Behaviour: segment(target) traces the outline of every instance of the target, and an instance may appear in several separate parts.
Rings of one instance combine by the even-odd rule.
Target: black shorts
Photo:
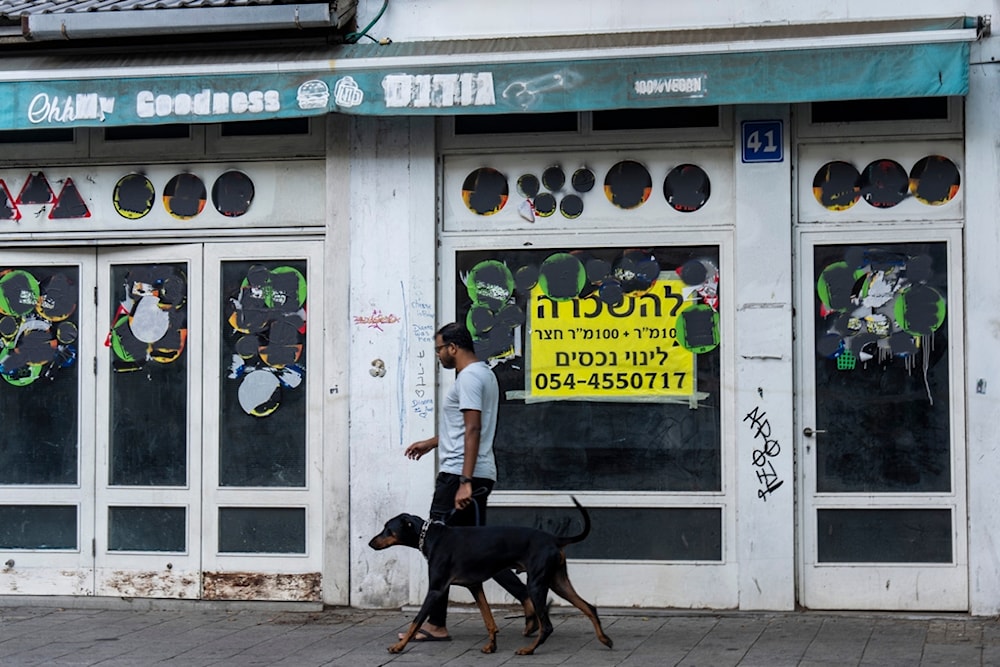
[[[430,519],[444,521],[447,525],[460,526],[467,526],[486,525],[487,498],[494,486],[495,481],[487,478],[474,477],[472,481],[473,493],[473,503],[462,510],[455,510],[454,501],[460,485],[460,476],[452,473],[440,472],[437,477],[430,512]]]

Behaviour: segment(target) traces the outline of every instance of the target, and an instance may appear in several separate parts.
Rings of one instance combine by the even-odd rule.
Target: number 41
[[[747,137],[746,144],[749,149],[756,153],[769,153],[777,151],[778,147],[775,141],[773,129],[762,133],[758,130],[753,130]],[[761,142],[761,133],[766,141]]]

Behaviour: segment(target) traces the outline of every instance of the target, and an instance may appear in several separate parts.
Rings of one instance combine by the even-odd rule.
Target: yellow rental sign
[[[597,295],[561,301],[550,300],[536,285],[531,291],[528,319],[526,394],[528,401],[565,400],[664,401],[692,397],[696,391],[695,354],[678,343],[677,323],[679,315],[694,304],[683,297],[684,282],[661,275],[650,290],[640,295],[625,295],[621,304],[611,305],[601,302]]]

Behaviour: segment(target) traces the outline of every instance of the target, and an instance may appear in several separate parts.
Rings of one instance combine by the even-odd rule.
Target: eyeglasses
[[[449,343],[450,344],[437,345],[434,347],[435,351],[435,353],[439,353],[441,349],[442,349],[449,346],[451,344]]]

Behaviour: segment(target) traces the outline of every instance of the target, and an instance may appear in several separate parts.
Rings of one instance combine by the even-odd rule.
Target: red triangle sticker
[[[67,178],[60,192],[55,204],[52,208],[48,216],[49,219],[60,219],[89,218],[91,214],[76,186],[71,178]]]
[[[16,222],[21,219],[21,214],[5,182],[0,178],[0,219],[5,220],[11,220]]]
[[[48,181],[42,171],[29,174],[28,178],[21,190],[18,196],[16,203],[21,205],[30,204],[46,204],[55,203],[54,195]]]

